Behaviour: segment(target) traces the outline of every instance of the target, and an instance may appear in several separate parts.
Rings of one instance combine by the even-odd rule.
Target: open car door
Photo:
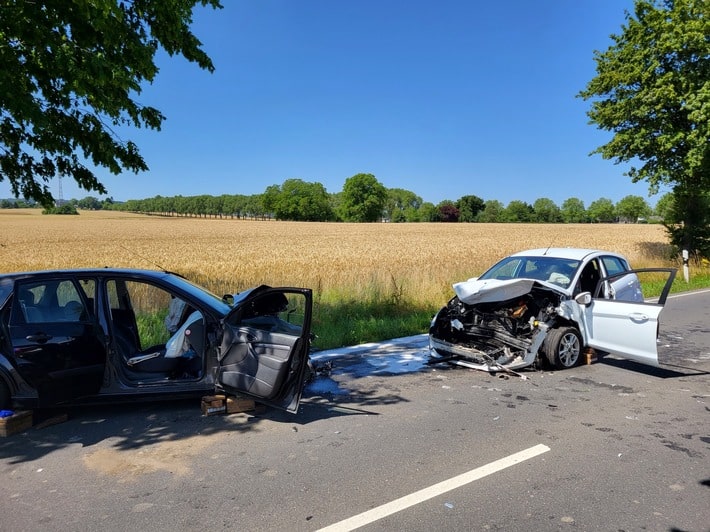
[[[248,395],[262,403],[294,413],[297,411],[308,367],[312,305],[312,290],[304,288],[275,288],[262,286],[236,296],[233,310],[222,320],[223,335],[218,354],[219,364],[216,377],[216,386],[226,392]]]
[[[589,298],[585,302],[584,319],[588,346],[648,365],[658,366],[657,343],[659,327],[659,318],[677,270],[671,268],[634,270],[620,273],[601,279],[595,292],[598,296]],[[602,298],[601,286],[612,284],[618,278],[627,276],[630,274],[642,275],[646,278],[652,276],[654,283],[664,283],[660,297],[655,302],[636,302]]]

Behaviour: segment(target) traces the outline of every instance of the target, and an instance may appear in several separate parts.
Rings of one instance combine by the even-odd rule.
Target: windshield
[[[169,274],[172,284],[179,287],[186,292],[192,295],[211,307],[221,315],[226,315],[230,310],[230,305],[223,300],[222,298],[202,287],[182,277],[180,277],[174,274]]]
[[[565,288],[569,286],[580,263],[578,260],[566,259],[545,256],[541,257],[533,257],[516,256],[505,258],[481,275],[478,279],[494,279],[498,280],[517,279],[531,279],[545,281]]]

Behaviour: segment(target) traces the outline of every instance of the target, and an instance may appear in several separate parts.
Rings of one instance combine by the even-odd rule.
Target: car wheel
[[[12,405],[11,400],[10,390],[7,384],[0,377],[0,410],[10,409]]]
[[[564,369],[574,367],[579,362],[582,349],[582,342],[580,333],[574,327],[563,327],[556,328],[549,332],[543,343],[543,351],[549,363],[557,369]]]

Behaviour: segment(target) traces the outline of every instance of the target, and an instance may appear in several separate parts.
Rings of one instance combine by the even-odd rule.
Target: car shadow
[[[168,441],[172,442],[227,433],[245,433],[254,431],[267,422],[303,426],[321,420],[342,416],[379,415],[367,407],[397,403],[405,400],[395,394],[382,394],[375,390],[350,392],[332,396],[328,394],[305,393],[297,414],[291,414],[274,408],[258,405],[256,410],[233,414],[201,415],[200,399],[185,399],[134,404],[77,406],[67,408],[39,409],[34,411],[33,428],[0,439],[0,460],[13,464],[37,460],[57,450],[75,445],[87,448],[107,442],[117,451],[134,450]]]
[[[659,378],[666,379],[705,375],[710,375],[710,372],[702,369],[677,365],[667,364],[657,367],[647,365],[628,360],[608,357],[609,356],[600,357],[599,362],[610,366],[635,372]]]

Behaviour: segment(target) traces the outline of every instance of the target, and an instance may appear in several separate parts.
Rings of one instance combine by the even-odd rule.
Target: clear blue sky
[[[371,172],[387,188],[405,188],[434,203],[471,194],[487,199],[532,201],[545,196],[560,204],[569,197],[580,197],[586,205],[603,196],[616,201],[629,194],[641,195],[653,206],[646,183],[634,184],[623,174],[627,167],[588,153],[611,137],[587,123],[588,102],[575,97],[595,75],[594,50],[605,50],[624,22],[624,9],[632,10],[633,0],[510,0],[502,3],[467,0],[249,0],[224,0],[224,10],[196,9],[194,29],[217,68],[213,75],[182,59],[159,55],[160,75],[137,99],[160,109],[167,117],[161,132],[134,130],[120,133],[137,143],[151,170],[141,175],[98,173],[114,199],[123,200],[157,195],[256,194],[291,177],[323,184],[330,193],[339,192],[348,176]],[[90,195],[65,178],[62,182],[64,199]],[[10,196],[8,183],[0,183],[0,197]]]

